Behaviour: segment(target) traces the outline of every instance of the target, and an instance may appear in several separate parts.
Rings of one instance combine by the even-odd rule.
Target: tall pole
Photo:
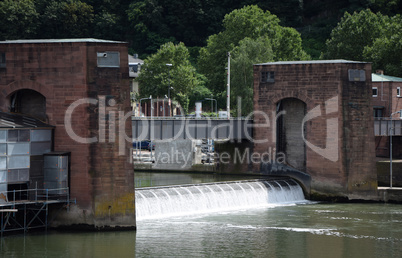
[[[150,95],[151,109],[151,114],[150,118],[151,118],[150,122],[150,150],[151,154],[150,152],[151,161],[152,163],[153,157],[152,149],[153,145],[153,140],[152,142],[153,136],[153,130],[151,129],[155,129],[151,127],[152,126],[153,110],[153,106],[152,95]]]
[[[228,61],[227,74],[227,116],[229,120],[230,118],[230,52],[227,53],[228,57]]]
[[[169,114],[169,118],[171,115],[171,104],[170,93],[171,85],[170,70],[170,66],[171,68],[172,64],[166,64],[166,66],[168,66],[169,81],[168,94],[168,102]]]

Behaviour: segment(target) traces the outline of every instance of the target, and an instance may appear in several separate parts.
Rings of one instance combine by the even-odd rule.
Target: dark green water
[[[45,234],[10,236],[1,238],[1,253],[3,257],[402,257],[402,206],[389,204],[303,204],[298,205],[246,210],[187,217],[179,217],[162,220],[138,222],[137,232],[68,233],[49,232]]]

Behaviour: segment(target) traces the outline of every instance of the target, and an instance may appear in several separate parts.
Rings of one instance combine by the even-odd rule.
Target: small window
[[[116,68],[120,67],[120,57],[119,52],[97,52],[97,61],[98,67],[101,67]]]
[[[263,71],[265,72],[261,72],[261,81],[262,83],[271,82],[271,83],[275,82],[275,73],[272,71]]]
[[[377,97],[378,95],[378,91],[377,87],[372,87],[372,95],[373,97]]]
[[[350,69],[348,70],[349,76],[349,81],[353,81],[355,82],[362,81],[366,81],[365,70],[355,69]]]
[[[397,97],[401,97],[401,94],[400,87],[397,87]]]
[[[6,58],[5,53],[0,53],[0,68],[5,68],[6,66]]]
[[[374,108],[374,117],[377,118],[382,118],[383,116],[383,109],[381,108]]]

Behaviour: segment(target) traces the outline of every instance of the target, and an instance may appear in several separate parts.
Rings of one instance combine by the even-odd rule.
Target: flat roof
[[[402,78],[391,76],[380,74],[372,73],[372,82],[387,82],[391,81],[392,82],[402,82]]]
[[[40,128],[52,128],[54,127],[39,120],[25,115],[20,114],[10,113],[0,112],[0,129],[19,129]]]
[[[296,61],[285,61],[271,62],[256,64],[257,65],[284,65],[303,64],[324,64],[343,63],[367,63],[369,62],[364,62],[356,61],[344,60],[341,59],[337,60],[314,60]]]
[[[12,40],[0,41],[0,44],[22,44],[33,43],[31,44],[40,43],[125,43],[127,42],[119,41],[115,41],[99,39],[89,38],[73,38],[71,39],[26,39]]]

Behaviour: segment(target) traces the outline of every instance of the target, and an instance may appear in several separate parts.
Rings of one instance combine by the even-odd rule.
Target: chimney
[[[384,75],[384,71],[380,69],[378,69],[377,71],[376,69],[376,74],[380,75]]]

